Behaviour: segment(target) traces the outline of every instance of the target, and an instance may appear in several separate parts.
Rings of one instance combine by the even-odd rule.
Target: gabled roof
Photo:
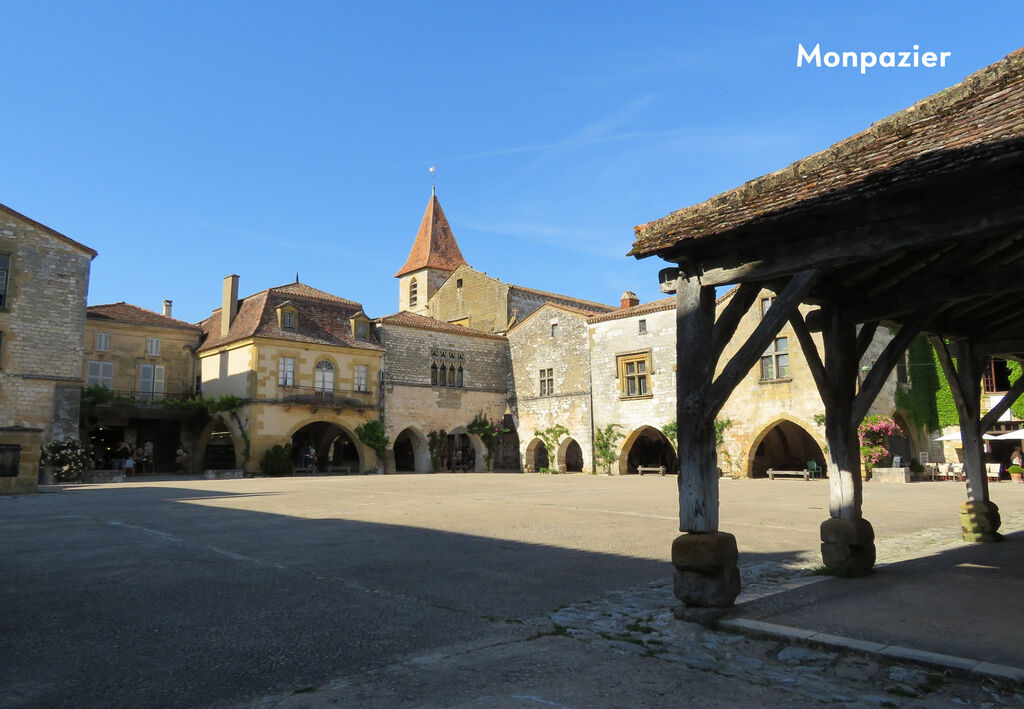
[[[639,258],[666,251],[674,246],[728,232],[797,212],[807,204],[819,209],[838,204],[942,171],[1007,154],[1010,142],[1024,142],[1024,47],[949,88],[932,95],[821,152],[795,162],[785,169],[763,176],[714,197],[634,228],[635,240],[630,254]]]
[[[435,194],[433,194],[425,212],[408,258],[406,262],[394,277],[400,277],[408,273],[426,268],[436,269],[451,272],[461,265],[468,265],[463,257],[443,211]]]
[[[593,311],[549,301],[543,304],[521,320],[517,321],[507,332],[512,332],[539,314],[546,309],[550,308],[560,310],[589,322],[589,318],[594,315]]]
[[[449,323],[406,311],[402,311],[391,315],[379,318],[374,322],[385,325],[393,325],[460,335],[481,337],[491,339],[505,339],[504,336]]]
[[[590,324],[643,315],[674,309],[676,304],[675,297],[669,297],[626,308],[621,308],[611,312],[592,316],[587,320]],[[716,298],[716,306],[722,303],[733,295],[739,286],[733,286],[720,296]]]
[[[350,322],[351,317],[363,314],[359,303],[296,282],[291,284],[265,290],[240,300],[238,311],[227,335],[221,336],[221,308],[214,310],[210,317],[199,324],[206,334],[206,340],[196,351],[201,353],[220,346],[254,337],[268,338],[299,343],[328,345],[379,351],[384,348],[374,343],[357,340],[352,334]],[[276,309],[286,302],[298,311],[296,332],[283,330],[279,327]]]
[[[615,310],[614,306],[604,304],[579,298],[534,289],[509,283],[510,290],[515,290],[536,295],[550,302],[562,301],[566,304],[573,305],[579,309],[587,311],[591,313],[598,312],[604,312]]]
[[[104,321],[131,324],[166,327],[197,332],[201,332],[201,327],[183,321],[168,317],[156,312],[123,302],[104,304],[87,307],[87,319],[97,321]]]
[[[18,219],[23,220],[74,247],[86,252],[93,258],[97,257],[97,252],[93,249],[72,239],[49,227],[26,216],[0,203],[0,213],[5,213]]]

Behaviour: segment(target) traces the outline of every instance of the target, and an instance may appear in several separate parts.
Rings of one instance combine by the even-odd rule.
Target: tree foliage
[[[446,458],[447,450],[447,432],[443,429],[439,430],[430,431],[427,435],[429,453],[433,470],[437,471],[441,470],[442,461]]]
[[[356,426],[354,431],[361,442],[375,452],[379,463],[383,462],[385,452],[390,443],[390,439],[386,435],[383,423],[378,418]]]
[[[492,469],[494,460],[500,446],[502,434],[509,432],[501,423],[487,418],[483,412],[479,412],[467,426],[467,432],[478,436],[485,445],[488,470]]]
[[[259,464],[259,469],[264,475],[273,476],[288,476],[294,474],[294,462],[292,458],[292,448],[291,444],[277,444],[265,451]]]
[[[865,418],[858,427],[858,436],[861,446],[860,450],[862,459],[868,472],[881,463],[887,461],[889,456],[888,441],[889,437],[903,435],[902,429],[890,418],[880,415],[873,415]]]
[[[595,458],[595,464],[600,464],[606,473],[610,474],[611,467],[616,461],[618,457],[617,452],[617,443],[624,435],[617,430],[622,427],[618,424],[613,423],[606,426],[602,429],[595,430],[594,442]]]
[[[553,464],[553,468],[557,470],[557,455],[558,449],[561,439],[569,433],[568,429],[560,424],[556,424],[544,429],[535,431],[534,435],[541,439],[547,451],[549,459],[549,466]]]
[[[65,482],[79,480],[83,472],[89,469],[91,462],[91,454],[89,446],[74,438],[58,441],[50,441],[43,449],[44,462],[53,467],[55,480]]]

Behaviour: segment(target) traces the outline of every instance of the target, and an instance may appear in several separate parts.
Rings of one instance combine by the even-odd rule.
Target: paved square
[[[33,496],[0,498],[0,595],[5,611],[0,622],[2,706],[199,706],[246,701],[429,655],[439,647],[528,636],[530,619],[609,592],[671,579],[668,550],[676,531],[676,483],[674,477],[637,477],[509,475],[420,475],[408,476],[179,481],[73,487]],[[737,534],[744,569],[759,569],[798,557],[814,563],[819,523],[827,516],[827,482],[722,480],[722,529]],[[880,559],[905,557],[957,541],[957,506],[964,496],[962,484],[932,483],[903,486],[865,485],[865,511],[879,535]],[[993,485],[993,500],[1001,506],[1007,530],[1024,529],[1024,486]]]

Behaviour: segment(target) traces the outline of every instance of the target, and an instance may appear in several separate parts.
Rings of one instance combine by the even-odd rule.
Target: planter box
[[[881,483],[898,484],[910,483],[912,474],[909,468],[881,468],[875,467],[871,472],[873,481]]]

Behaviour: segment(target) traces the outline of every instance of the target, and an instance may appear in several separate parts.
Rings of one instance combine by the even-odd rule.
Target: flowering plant
[[[493,462],[501,442],[501,436],[509,430],[500,423],[489,419],[480,411],[466,428],[467,432],[478,436],[485,445],[487,452],[486,456],[488,469],[493,468]]]
[[[88,447],[76,439],[69,439],[62,441],[52,440],[43,449],[43,461],[54,468],[54,477],[59,481],[65,482],[79,479],[82,473],[89,468],[91,461],[91,454]]]
[[[903,435],[903,431],[891,418],[880,415],[873,415],[865,418],[858,427],[858,436],[861,446],[860,451],[866,470],[870,471],[888,458],[890,452],[887,446],[889,437]]]

